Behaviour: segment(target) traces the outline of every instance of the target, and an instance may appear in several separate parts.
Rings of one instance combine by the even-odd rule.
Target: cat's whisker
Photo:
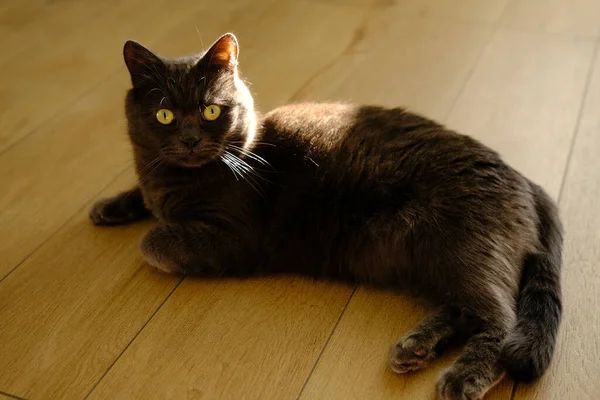
[[[232,148],[239,151],[239,152],[248,157],[262,164],[267,166],[272,167],[270,163],[263,158],[252,152],[241,147],[230,144],[228,147]]]
[[[161,89],[157,87],[152,89],[146,93],[146,96],[150,95],[151,93],[155,91],[159,91],[162,92],[162,89]]]
[[[198,34],[198,36],[200,40],[202,48],[203,49],[205,48],[202,38],[199,28],[196,26],[195,28]]]
[[[249,169],[237,161],[235,156],[227,151],[224,157],[226,157],[231,164],[231,167],[235,169],[246,182],[264,199],[266,198],[261,186],[256,180],[251,176],[244,173],[250,171]]]
[[[164,160],[161,155],[160,155],[148,163],[140,167],[140,174],[139,179],[140,183],[144,183],[147,179],[151,177],[152,173],[156,171],[162,164]]]
[[[235,178],[235,179],[239,181],[239,179],[235,170],[233,169],[228,160],[225,156],[222,156],[220,157],[223,162],[232,172]]]
[[[252,144],[259,145],[265,145],[269,146],[276,147],[276,145],[270,143],[258,141],[252,141]],[[230,144],[239,144],[243,145],[247,142],[243,141],[231,141]]]
[[[252,183],[248,181],[247,177],[244,173],[243,169],[241,169],[239,165],[234,159],[229,156],[231,155],[227,155],[223,156],[226,157],[228,161],[228,165],[232,168],[232,170],[236,171],[240,178],[241,178],[248,183],[259,193],[260,193]]]
[[[238,164],[244,169],[244,171],[264,181],[269,183],[273,183],[258,173],[255,168],[250,165],[244,160],[231,153],[227,152],[236,162]]]

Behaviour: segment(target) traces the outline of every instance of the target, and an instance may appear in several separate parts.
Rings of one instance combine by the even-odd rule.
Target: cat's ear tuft
[[[236,68],[238,61],[239,47],[237,39],[232,33],[226,33],[217,40],[205,54],[204,58],[208,64],[212,66],[234,70]]]
[[[123,54],[124,60],[131,75],[132,81],[135,87],[142,82],[144,75],[151,71],[157,71],[157,66],[164,65],[160,59],[149,50],[137,42],[129,40],[124,44]]]

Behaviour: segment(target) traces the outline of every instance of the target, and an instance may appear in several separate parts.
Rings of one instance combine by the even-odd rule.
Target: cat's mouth
[[[177,152],[168,156],[175,163],[181,166],[186,167],[195,168],[200,167],[220,157],[222,151],[217,148],[214,147],[210,148],[182,148]]]

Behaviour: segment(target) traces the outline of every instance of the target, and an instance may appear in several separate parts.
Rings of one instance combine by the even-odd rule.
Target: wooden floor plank
[[[410,1],[400,1],[396,2],[396,8],[401,15],[412,16],[418,15],[424,17],[434,16],[457,21],[474,22],[478,22],[494,24],[502,19],[503,11],[510,0],[412,0]]]
[[[502,22],[503,26],[527,31],[596,37],[600,34],[600,3],[596,0],[511,0],[505,11]]]
[[[102,1],[81,0],[76,2],[54,2],[43,4],[37,4],[35,8],[30,6],[23,10],[24,2],[20,1],[18,5],[22,17],[15,16],[13,11],[0,16],[0,44],[3,50],[0,65],[7,63],[17,56],[27,53],[51,50],[58,43],[82,32],[82,21],[90,21],[96,19],[105,18],[106,14],[114,10],[114,4]]]
[[[449,125],[485,141],[501,152],[516,167],[541,182],[557,196],[565,165],[592,54],[593,43],[589,41],[571,40],[502,31],[497,33],[489,44],[449,118]],[[352,299],[317,367],[306,387],[302,399],[343,399],[434,398],[434,384],[442,369],[452,360],[451,356],[444,357],[427,370],[406,376],[395,377],[386,367],[387,353],[392,343],[427,312],[410,298],[361,290]],[[488,394],[489,399],[510,399],[512,384],[508,380]],[[544,162],[545,169],[537,167]],[[569,61],[559,61],[568,57]],[[428,82],[421,77],[420,82]]]
[[[484,55],[447,121],[449,127],[478,138],[501,153],[505,160],[528,177],[542,185],[553,197],[557,197],[586,83],[586,78],[591,62],[594,44],[593,40],[545,35],[499,29],[487,48]]]
[[[357,29],[354,41],[325,69],[311,79],[293,98],[298,101],[335,100],[377,104],[393,107],[407,106],[432,118],[440,119],[447,115],[468,75],[493,31],[492,27],[479,24],[458,23],[435,17],[408,17],[394,8],[390,9],[375,9],[368,12]],[[416,30],[420,35],[413,35]]]
[[[26,398],[47,399],[82,398],[92,387],[162,302],[178,281],[178,278],[155,273],[144,264],[137,249],[139,235],[149,225],[101,230],[90,225],[87,216],[87,210],[83,210],[14,273],[0,283],[0,390]],[[128,187],[133,180],[131,172],[106,190],[103,195]]]
[[[600,398],[600,362],[600,315],[598,311],[600,307],[600,271],[597,264],[600,259],[600,176],[600,133],[600,56],[597,56],[592,81],[589,87],[587,97],[560,201],[560,206],[566,234],[564,255],[563,282],[564,313],[555,356],[549,371],[538,385],[519,385],[515,400],[596,399]]]
[[[5,276],[61,226],[73,213],[94,196],[130,163],[131,156],[125,133],[125,122],[121,116],[123,112],[120,98],[128,83],[124,73],[109,80],[93,94],[85,97],[53,123],[46,126],[0,157],[0,181],[8,183],[0,194],[0,252],[3,256],[0,260],[0,279]]]
[[[296,397],[306,377],[309,373],[343,308],[352,290],[346,286],[318,283],[297,278],[261,278],[241,281],[231,280],[206,281],[186,279],[92,394],[91,399],[128,399],[135,398],[154,399],[177,398],[242,399],[292,399]]]

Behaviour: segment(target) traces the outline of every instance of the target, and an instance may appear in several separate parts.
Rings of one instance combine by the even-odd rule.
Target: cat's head
[[[256,119],[253,100],[248,88],[239,77],[237,68],[239,48],[235,35],[225,34],[214,43],[208,51],[197,56],[175,59],[161,58],[136,42],[128,41],[124,47],[124,59],[131,76],[133,87],[127,95],[126,108],[129,125],[129,133],[136,152],[145,152],[153,158],[159,157],[168,163],[189,167],[199,167],[222,156],[227,150],[248,146],[254,137],[256,128]]]

